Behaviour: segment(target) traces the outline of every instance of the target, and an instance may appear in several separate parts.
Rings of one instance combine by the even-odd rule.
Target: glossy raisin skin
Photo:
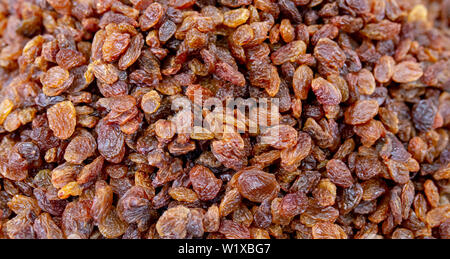
[[[222,185],[222,180],[216,178],[212,172],[207,168],[200,165],[196,165],[189,173],[190,181],[192,182],[193,188],[197,193],[201,200],[210,200],[214,198],[219,192]]]
[[[450,239],[450,139],[450,67],[449,0],[443,0],[169,0],[60,0],[4,1],[0,3],[0,239],[331,239]],[[5,247],[5,251],[22,252]]]
[[[344,164],[341,160],[333,159],[327,162],[327,175],[333,183],[339,186],[346,188],[348,188],[353,185],[354,180],[349,169],[348,168],[345,163]]]
[[[259,170],[244,170],[237,173],[239,175],[236,184],[241,195],[250,200],[256,202],[261,202],[266,199],[272,198],[275,196],[279,189],[278,183],[276,181],[274,176]]]

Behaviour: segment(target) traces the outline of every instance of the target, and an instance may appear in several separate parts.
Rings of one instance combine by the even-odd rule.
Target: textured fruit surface
[[[450,0],[1,0],[0,5],[0,239],[359,239],[450,239]],[[352,249],[336,250],[337,255],[352,253]],[[54,251],[49,246],[42,251]]]

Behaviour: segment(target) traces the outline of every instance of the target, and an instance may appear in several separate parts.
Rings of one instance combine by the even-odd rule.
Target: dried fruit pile
[[[450,33],[449,29],[450,1],[382,0],[121,0],[0,0],[0,238],[442,238],[450,238]],[[224,101],[230,98],[271,97],[280,99],[279,111],[269,115],[280,120],[279,124],[268,122],[269,129],[279,131],[278,137],[228,129],[223,135],[204,126],[191,134],[180,133],[179,126],[192,127],[191,113],[171,109],[174,98],[184,96],[192,101],[199,90],[205,98],[216,97]],[[245,130],[248,125],[236,117],[214,118]]]

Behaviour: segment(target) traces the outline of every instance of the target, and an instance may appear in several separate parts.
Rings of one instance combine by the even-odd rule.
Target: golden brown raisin
[[[74,133],[76,124],[76,111],[74,106],[71,101],[64,101],[54,105],[48,109],[47,114],[49,126],[55,136],[61,139],[68,139]]]
[[[349,107],[347,109],[345,112],[345,122],[352,125],[362,124],[365,123],[374,117],[375,117],[378,112],[378,110],[379,106],[377,101],[373,100],[359,100],[353,104]]]
[[[279,190],[279,186],[275,179],[274,175],[255,169],[247,169],[239,172],[239,175],[236,183],[239,191],[243,197],[255,202],[261,202],[266,199],[273,198]]]
[[[244,23],[249,19],[250,13],[248,9],[242,8],[231,10],[223,13],[224,20],[223,18],[223,24],[229,27],[234,28],[235,28]]]

